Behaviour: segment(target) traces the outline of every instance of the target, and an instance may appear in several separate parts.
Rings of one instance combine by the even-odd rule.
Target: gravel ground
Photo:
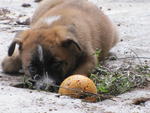
[[[1,66],[0,68],[0,113],[50,113],[48,112],[57,113],[67,113],[65,112],[72,113],[150,113],[149,109],[150,107],[150,87],[143,89],[135,89],[135,90],[104,101],[96,103],[89,103],[83,102],[78,99],[72,99],[68,97],[62,96],[59,97],[58,94],[48,92],[31,90],[27,89],[23,89],[11,87],[12,85],[21,81],[21,76],[10,76],[2,73]],[[117,57],[122,58],[134,56],[143,57],[145,58],[143,59],[140,59],[142,63],[144,60],[150,66],[150,59],[145,59],[146,58],[150,57],[150,21],[149,23],[150,17],[150,0],[90,0],[103,10],[112,20],[118,27],[119,32],[120,36],[120,41],[117,46],[112,49],[112,52],[116,54]],[[38,4],[31,0],[0,0],[0,63],[7,52],[8,47],[16,32],[20,30],[28,29],[28,25],[23,25],[17,24],[23,22],[30,17],[33,13]],[[121,60],[117,61],[113,61],[113,65],[119,66],[122,62]],[[28,7],[22,7],[22,3],[29,3]]]

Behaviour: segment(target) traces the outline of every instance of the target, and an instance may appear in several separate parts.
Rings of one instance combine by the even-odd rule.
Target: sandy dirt
[[[13,76],[7,75],[3,73],[0,66],[0,113],[50,113],[48,112],[57,113],[64,113],[68,112],[69,113],[150,113],[150,87],[143,89],[137,89],[107,100],[101,102],[95,103],[87,103],[82,101],[78,99],[72,99],[68,97],[64,96],[58,96],[58,94],[48,92],[17,88],[11,86],[22,81],[22,76]],[[116,25],[117,25],[120,37],[120,42],[111,51],[116,54],[117,58],[122,58],[134,56],[143,57],[139,59],[134,59],[137,63],[142,62],[146,63],[150,66],[150,1],[148,0],[89,0],[93,2],[107,14]],[[38,4],[31,0],[0,0],[0,64],[4,57],[7,53],[8,47],[14,36],[17,32],[21,30],[27,29],[30,27],[26,25],[21,25],[16,21],[22,22],[29,18],[33,13]],[[123,63],[121,59],[116,61],[112,61],[111,64],[118,66]],[[144,98],[144,102],[137,104],[136,99],[140,100],[142,96]],[[28,3],[32,6],[26,7],[22,7],[22,3]]]

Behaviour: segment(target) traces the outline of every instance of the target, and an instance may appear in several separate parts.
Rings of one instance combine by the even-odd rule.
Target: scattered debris
[[[135,65],[130,62],[126,63],[124,63],[120,68],[116,69],[112,69],[109,67],[107,67],[99,65],[95,68],[91,74],[91,78],[95,83],[97,87],[97,89],[100,94],[104,94],[115,95],[121,94],[132,89],[133,88],[142,87],[147,86],[148,82],[148,78],[150,77],[150,67],[147,65]]]
[[[11,12],[9,11],[11,10],[9,10],[5,8],[1,8],[0,11],[0,17],[1,15],[5,15]]]

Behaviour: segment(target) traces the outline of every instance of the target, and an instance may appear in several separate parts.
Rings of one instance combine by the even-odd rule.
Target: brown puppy
[[[110,21],[106,15],[105,15],[94,5],[85,0],[44,0],[39,7],[35,12],[32,19],[31,25],[31,29],[24,31],[16,37],[10,46],[8,53],[9,57],[5,58],[2,64],[4,72],[16,72],[20,68],[11,68],[15,66],[15,62],[13,65],[14,60],[21,62],[17,64],[21,67],[21,63],[25,74],[30,76],[37,81],[37,88],[43,87],[43,83],[50,83],[59,84],[67,77],[72,74],[81,74],[88,75],[90,71],[94,68],[98,61],[98,59],[93,54],[97,49],[101,49],[101,56],[99,60],[107,56],[108,52],[116,43],[118,39],[117,33],[115,28]],[[15,46],[17,43],[19,46],[19,55],[14,55]]]

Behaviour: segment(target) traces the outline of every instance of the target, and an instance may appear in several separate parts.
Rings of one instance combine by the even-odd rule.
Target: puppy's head
[[[36,87],[39,89],[45,87],[45,84],[59,84],[67,77],[77,68],[80,63],[81,58],[83,57],[83,53],[79,43],[75,38],[76,35],[71,31],[73,30],[68,30],[68,28],[62,26],[58,26],[50,29],[34,29],[25,31],[21,33],[20,38],[16,38],[12,43],[8,51],[8,55],[10,56],[12,55],[15,48],[15,45],[18,44],[23,67],[24,70],[26,75],[28,75],[32,77],[32,79],[36,81]]]

